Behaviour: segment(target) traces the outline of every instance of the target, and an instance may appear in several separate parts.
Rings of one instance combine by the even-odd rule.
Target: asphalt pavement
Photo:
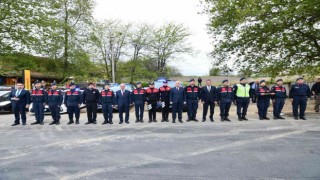
[[[34,116],[28,115],[27,126],[10,127],[14,120],[13,114],[0,114],[0,180],[15,179],[59,179],[63,180],[76,179],[128,179],[132,180],[151,179],[179,179],[183,180],[194,179],[307,179],[320,179],[320,114],[313,113],[310,106],[307,115],[308,121],[293,120],[289,112],[290,106],[286,107],[285,114],[286,120],[276,120],[262,121],[258,120],[255,105],[251,103],[248,116],[249,121],[242,122],[236,121],[235,107],[232,106],[230,118],[232,122],[220,122],[218,116],[218,107],[215,108],[215,122],[185,122],[187,113],[183,113],[184,124],[163,123],[159,122],[161,114],[157,113],[158,123],[134,123],[134,114],[131,108],[130,124],[119,124],[118,112],[114,114],[114,125],[101,125],[103,118],[102,114],[98,113],[98,124],[83,125],[86,121],[86,113],[81,113],[80,125],[67,125],[67,115],[62,115],[61,125],[48,126],[51,121],[51,116],[45,116],[45,125],[30,126],[30,123],[34,121]],[[198,120],[202,115],[202,105],[198,111]],[[145,122],[147,119],[147,111],[145,111]]]

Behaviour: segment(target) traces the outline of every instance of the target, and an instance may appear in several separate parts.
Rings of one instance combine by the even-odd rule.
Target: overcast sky
[[[182,23],[189,28],[192,34],[189,39],[193,46],[199,53],[195,56],[184,56],[184,60],[177,63],[169,63],[180,69],[183,75],[195,75],[200,76],[208,74],[209,69],[211,66],[211,60],[207,55],[212,49],[210,37],[207,33],[206,28],[206,24],[208,20],[207,16],[198,14],[202,10],[199,6],[199,0],[96,0],[97,4],[94,13],[95,18],[99,20],[108,19],[119,19],[125,22],[140,23],[148,23],[158,25],[168,22]]]

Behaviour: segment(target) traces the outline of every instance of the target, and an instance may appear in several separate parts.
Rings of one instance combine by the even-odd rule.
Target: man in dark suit
[[[182,110],[183,104],[184,104],[186,100],[184,88],[180,87],[180,82],[176,80],[175,87],[171,89],[170,94],[170,102],[172,105],[172,116],[173,120],[172,123],[175,123],[176,117],[177,112],[178,114],[178,118],[180,123],[183,123],[182,118]]]
[[[116,103],[118,107],[119,112],[119,116],[120,120],[119,124],[122,124],[123,122],[123,113],[125,110],[125,121],[128,125],[129,123],[129,112],[131,99],[130,97],[130,93],[129,91],[125,89],[125,84],[123,83],[121,84],[120,85],[120,91],[119,89],[116,93]]]
[[[205,122],[209,106],[210,106],[210,113],[209,117],[211,122],[214,122],[213,116],[214,114],[215,101],[216,91],[216,87],[212,86],[212,82],[209,78],[207,81],[206,79],[206,86],[203,86],[201,96],[201,100],[203,104],[203,117],[202,122]]]
[[[21,83],[19,83],[15,86],[18,88],[11,92],[9,97],[11,98],[12,104],[13,109],[15,117],[15,121],[13,125],[12,123],[12,126],[15,126],[20,124],[20,116],[21,114],[22,125],[26,125],[26,115],[25,108],[29,108],[30,102],[31,101],[30,96],[30,92],[24,89],[24,85]]]

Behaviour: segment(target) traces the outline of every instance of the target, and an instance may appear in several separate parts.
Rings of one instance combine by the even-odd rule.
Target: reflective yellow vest
[[[249,94],[250,86],[247,84],[244,86],[240,84],[237,84],[237,89],[236,96],[239,97],[246,98],[244,97],[249,98]]]

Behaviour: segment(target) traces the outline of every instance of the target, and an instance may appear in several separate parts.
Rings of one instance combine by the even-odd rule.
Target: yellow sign
[[[23,80],[25,88],[25,89],[30,90],[31,90],[31,74],[30,70],[24,70],[23,73]]]

